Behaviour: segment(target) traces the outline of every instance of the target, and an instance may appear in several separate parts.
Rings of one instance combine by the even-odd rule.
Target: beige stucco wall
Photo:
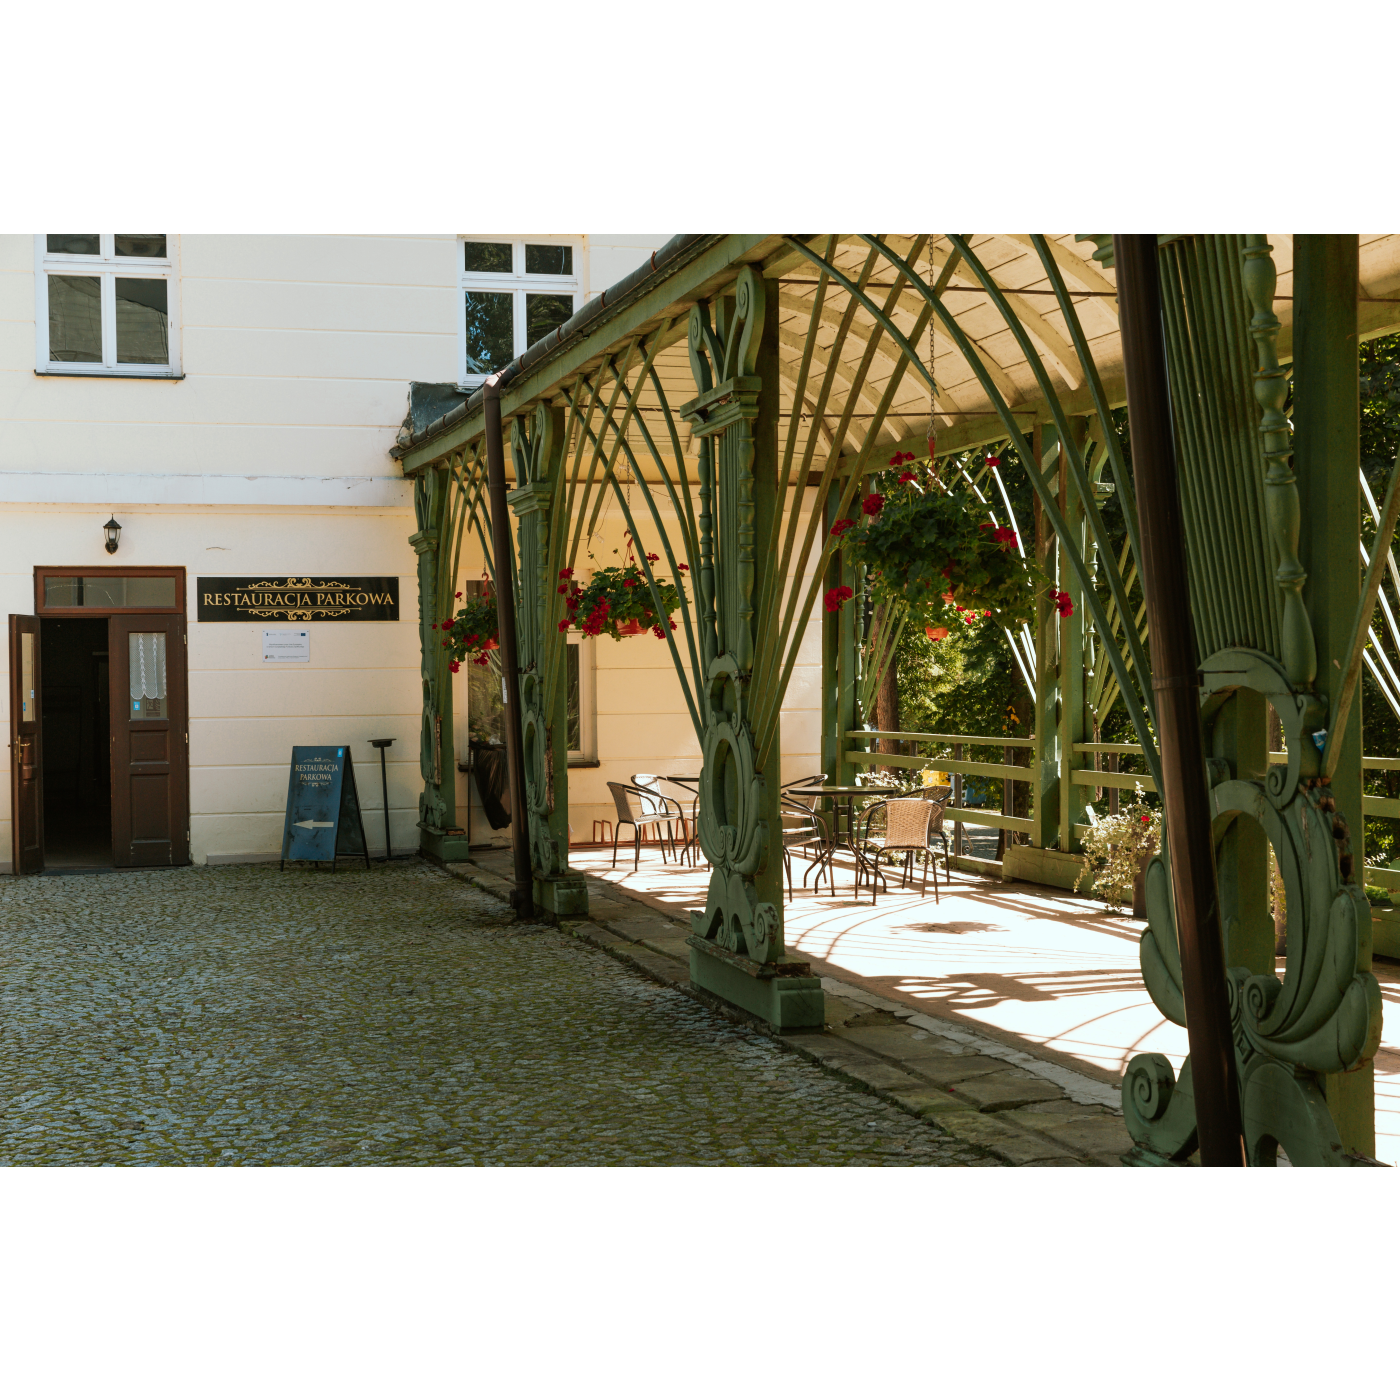
[[[175,236],[184,380],[177,382],[36,376],[34,239],[0,236],[0,603],[5,613],[31,613],[35,565],[182,565],[188,574],[192,854],[196,861],[271,854],[279,848],[291,745],[348,742],[356,761],[371,848],[383,848],[377,756],[367,740],[391,735],[390,796],[395,850],[416,846],[419,704],[415,557],[406,542],[414,527],[410,492],[388,452],[404,415],[409,380],[452,381],[457,365],[457,240],[453,235],[391,237]],[[641,772],[694,772],[700,752],[664,642],[646,636],[594,645],[598,769],[572,770],[574,837],[588,840],[594,818],[614,815],[605,782]],[[312,623],[310,665],[263,664],[260,627],[194,621],[199,575],[269,575],[294,571],[400,576],[399,623]],[[819,628],[811,630],[783,718],[783,777],[808,773],[817,767]],[[583,239],[580,273],[584,300],[632,271],[665,235],[591,235]],[[0,868],[10,856],[9,764],[0,767]],[[624,528],[615,509],[606,516],[594,551],[608,560]],[[105,554],[99,527],[112,511],[124,525],[119,555]],[[458,752],[466,752],[466,706],[458,704]],[[463,576],[479,576],[479,562],[467,559]],[[8,676],[0,697],[8,720]]]

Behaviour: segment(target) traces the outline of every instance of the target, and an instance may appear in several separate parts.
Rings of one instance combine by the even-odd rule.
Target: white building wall
[[[195,862],[270,855],[279,849],[291,745],[347,742],[353,752],[371,849],[384,846],[377,755],[367,740],[393,736],[388,773],[394,849],[416,847],[420,695],[411,489],[388,454],[405,413],[409,381],[452,382],[458,350],[458,237],[171,235],[179,287],[183,381],[35,375],[35,239],[0,235],[0,593],[4,613],[34,612],[34,566],[183,566],[188,573],[191,847]],[[598,768],[572,770],[574,838],[588,840],[594,818],[614,815],[606,780],[630,781],[633,772],[697,772],[700,752],[664,642],[645,636],[595,644]],[[269,576],[290,571],[399,576],[402,619],[397,623],[312,622],[310,665],[263,664],[260,626],[195,621],[199,575]],[[813,627],[792,683],[783,722],[783,777],[816,771],[818,747],[820,627]],[[582,239],[580,304],[634,270],[667,235],[591,235]],[[0,868],[8,864],[11,843],[8,763],[0,768]],[[100,526],[113,511],[124,526],[118,555],[104,553]],[[459,754],[467,741],[464,712],[459,714]],[[0,698],[8,718],[8,676]]]

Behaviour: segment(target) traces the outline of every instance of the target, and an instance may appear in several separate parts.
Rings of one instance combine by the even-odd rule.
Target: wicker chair
[[[634,872],[638,869],[642,831],[646,827],[655,827],[660,842],[663,864],[666,859],[665,841],[669,837],[675,854],[673,822],[682,819],[678,803],[661,796],[655,791],[616,782],[608,782],[607,786],[614,799],[617,816],[614,835],[612,867],[615,868],[618,841],[622,825],[631,825],[634,829]],[[667,829],[666,836],[662,835],[660,827],[664,823]]]
[[[944,826],[945,812],[951,802],[953,789],[948,785],[923,788],[917,795],[928,801],[933,802],[938,809],[930,824],[930,842],[936,838],[941,845],[945,861],[945,875],[951,879],[949,854],[950,850],[949,836]]]
[[[920,853],[924,856],[921,896],[926,895],[930,865],[933,873],[935,900],[939,902],[937,866],[930,838],[932,825],[940,810],[935,803],[916,797],[894,798],[875,804],[863,814],[864,826],[858,846],[856,884],[857,896],[863,878],[869,878],[874,905],[880,885],[888,888],[879,863],[884,855],[904,853],[901,885],[911,882],[913,857]]]
[[[813,866],[818,868],[813,890],[819,886],[824,869],[834,889],[834,881],[829,867],[831,846],[824,819],[800,802],[783,798],[780,804],[782,820],[782,854],[788,883],[789,901],[794,897],[792,870],[792,850],[797,849],[808,855],[809,847],[816,846],[816,855],[804,873],[804,886]]]

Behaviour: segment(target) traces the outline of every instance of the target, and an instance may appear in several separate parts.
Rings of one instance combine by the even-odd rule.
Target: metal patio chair
[[[607,786],[614,799],[617,816],[614,833],[612,867],[616,866],[617,847],[622,826],[631,825],[634,829],[634,872],[638,869],[642,832],[645,827],[655,827],[664,864],[666,860],[665,842],[668,836],[675,854],[673,824],[677,819],[677,814],[670,811],[666,804],[671,801],[652,790],[609,781]],[[668,832],[663,836],[660,829],[663,823]]]
[[[863,813],[864,825],[860,840],[856,843],[857,859],[856,886],[857,898],[862,879],[869,879],[874,905],[880,886],[889,887],[879,864],[884,856],[902,853],[901,886],[912,882],[912,865],[915,854],[923,854],[923,878],[920,895],[926,896],[930,866],[933,874],[935,901],[939,902],[936,854],[930,840],[933,822],[941,813],[936,804],[916,796],[905,798],[893,798],[874,804]]]
[[[813,866],[818,867],[813,891],[818,887],[824,869],[834,889],[834,879],[830,870],[831,844],[823,818],[800,802],[784,798],[780,803],[782,822],[782,853],[788,885],[789,901],[794,897],[792,869],[792,850],[800,850],[805,856],[814,845],[817,853],[804,873],[804,886]]]
[[[780,802],[804,808],[815,816],[820,798],[797,796],[793,790],[822,784],[827,781],[827,774],[819,773],[790,781],[780,787]],[[802,847],[806,853],[811,854],[809,846],[814,843]]]
[[[683,864],[687,853],[691,853],[691,864],[698,864],[698,841],[697,836],[699,795],[698,788],[693,790],[661,775],[644,773],[632,774],[632,783],[639,789],[651,795],[658,804],[673,806],[680,824],[683,843],[679,857]],[[661,784],[669,782],[683,794],[678,798],[662,791]],[[690,802],[690,813],[685,812],[685,802]]]

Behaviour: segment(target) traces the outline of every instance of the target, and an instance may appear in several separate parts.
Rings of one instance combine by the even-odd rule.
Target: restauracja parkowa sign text
[[[337,575],[325,577],[288,575],[284,578],[198,578],[198,621],[247,622],[273,620],[302,621],[399,621],[399,579],[395,576],[372,577]]]

